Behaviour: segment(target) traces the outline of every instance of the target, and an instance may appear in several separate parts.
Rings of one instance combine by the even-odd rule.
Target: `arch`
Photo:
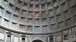
[[[41,40],[34,40],[31,42],[44,42]]]

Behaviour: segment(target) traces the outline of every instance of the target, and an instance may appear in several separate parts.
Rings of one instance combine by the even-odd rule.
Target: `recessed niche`
[[[8,0],[4,0],[2,1],[8,2]]]
[[[29,25],[28,25],[27,27],[33,27]]]
[[[51,27],[52,29],[56,28],[55,25],[56,24],[51,24]]]
[[[41,23],[40,22],[40,19],[35,19],[34,23],[37,24]]]
[[[30,21],[32,24],[32,18],[28,18],[27,22],[29,23]]]
[[[34,19],[37,20],[41,20],[38,18]]]
[[[33,13],[33,11],[28,11],[29,13]]]
[[[64,27],[64,23],[63,22],[59,22],[57,28],[59,28],[59,29]]]
[[[24,26],[26,25],[20,24],[18,25],[23,26]]]
[[[46,12],[47,11],[41,11],[41,14],[44,16]]]
[[[4,9],[1,5],[0,8],[0,9]]]
[[[64,11],[64,17],[67,18],[68,12],[68,10]]]
[[[48,18],[42,18],[42,20],[46,20]]]
[[[72,13],[70,13],[75,15],[76,13],[76,5],[72,6],[71,8],[72,12],[71,10]]]
[[[44,25],[41,27],[47,27],[49,25]]]
[[[18,3],[22,3],[22,0],[18,0]]]
[[[76,15],[73,16],[74,22],[76,22]]]
[[[18,11],[21,9],[17,7],[14,9]]]
[[[22,9],[22,12],[26,12],[27,10]]]
[[[51,6],[51,2],[46,3],[48,8],[49,5],[50,6]]]
[[[35,0],[30,0],[30,2],[34,1]]]
[[[13,14],[7,10],[5,11],[9,14]]]
[[[57,21],[61,19],[61,14],[58,14],[56,20],[57,18]]]
[[[21,19],[25,19],[25,17],[21,17]]]
[[[44,0],[40,0],[42,1]]]
[[[19,16],[15,14],[13,14],[12,19],[13,22],[18,22],[19,20]]]
[[[49,18],[49,20],[50,24],[54,24],[56,21],[55,22],[55,17],[53,16]]]
[[[53,11],[52,10],[54,9],[49,9],[51,10],[48,10],[49,17],[54,16]]]
[[[12,22],[12,24],[16,24],[18,23]]]
[[[28,18],[28,20],[32,20],[32,18]]]
[[[19,28],[25,30],[26,26],[23,24],[19,24]]]
[[[27,26],[27,31],[32,31],[33,27],[30,25]]]
[[[42,22],[46,22],[46,19],[48,18],[42,18]]]
[[[40,0],[34,0],[38,2]]]
[[[18,17],[18,15],[14,14],[13,15],[14,17]]]
[[[36,14],[40,13],[38,12],[40,11],[35,11]]]
[[[58,6],[54,8],[56,9],[56,10],[60,7]]]
[[[45,33],[45,30],[48,30],[48,25],[43,25],[42,28]]]
[[[43,30],[47,29],[48,26],[46,25],[44,25],[42,26]]]
[[[34,26],[34,32],[36,33],[40,33],[41,31],[41,30],[40,26]]]
[[[23,6],[27,6],[29,4],[25,2],[24,2]]]
[[[45,8],[45,4],[41,4],[41,8]]]
[[[32,8],[33,6],[33,4],[29,4],[29,8]]]
[[[68,34],[64,34],[66,35],[62,35],[64,36],[64,40],[68,40]]]
[[[9,6],[13,7],[14,5],[10,3],[9,2]]]
[[[57,0],[52,0],[53,3],[57,2],[55,1]]]
[[[47,10],[50,12],[53,10],[51,9]]]
[[[35,8],[39,8],[39,4],[35,4]]]
[[[22,13],[26,13],[27,10],[22,9]]]
[[[65,20],[65,25],[67,26],[71,25],[71,21],[72,23],[71,18],[67,18],[69,19]]]
[[[65,2],[60,5],[64,6],[65,4]]]
[[[4,18],[5,21],[8,22],[9,22],[9,20]]]

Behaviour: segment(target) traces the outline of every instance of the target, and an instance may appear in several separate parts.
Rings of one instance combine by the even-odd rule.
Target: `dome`
[[[0,0],[0,42],[76,42],[76,39],[75,41],[76,37],[76,0]]]
[[[72,15],[71,12],[72,14],[71,9],[67,8],[69,7],[73,7],[70,5],[69,4],[71,3],[67,2],[69,3],[64,3],[67,1],[65,0],[61,2],[60,0],[10,0],[12,1],[8,0],[1,0],[0,3],[0,21],[1,19],[0,23],[1,27],[4,27],[6,29],[18,32],[27,33],[50,33],[58,31],[65,30],[66,28],[66,24],[67,26],[70,25],[72,22],[71,18],[68,18]],[[70,22],[71,22],[71,23],[67,23]]]

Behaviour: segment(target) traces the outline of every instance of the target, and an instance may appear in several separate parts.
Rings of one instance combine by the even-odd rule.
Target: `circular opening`
[[[31,42],[44,42],[41,40],[34,40]]]

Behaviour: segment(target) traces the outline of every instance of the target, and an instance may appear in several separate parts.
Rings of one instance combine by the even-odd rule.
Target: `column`
[[[14,37],[14,42],[19,42],[19,38],[18,37]]]
[[[48,37],[48,42],[50,42],[50,37]]]
[[[58,39],[59,39],[59,42],[63,42],[63,36],[61,34]]]
[[[11,42],[14,42],[14,37],[15,36],[11,35]]]
[[[4,37],[4,42],[7,42],[7,34],[5,32]]]
[[[23,37],[19,36],[19,42],[22,42],[22,38]]]
[[[25,37],[25,42],[29,42],[27,40],[27,37]]]
[[[53,41],[53,42],[57,42],[56,37],[54,34]]]

